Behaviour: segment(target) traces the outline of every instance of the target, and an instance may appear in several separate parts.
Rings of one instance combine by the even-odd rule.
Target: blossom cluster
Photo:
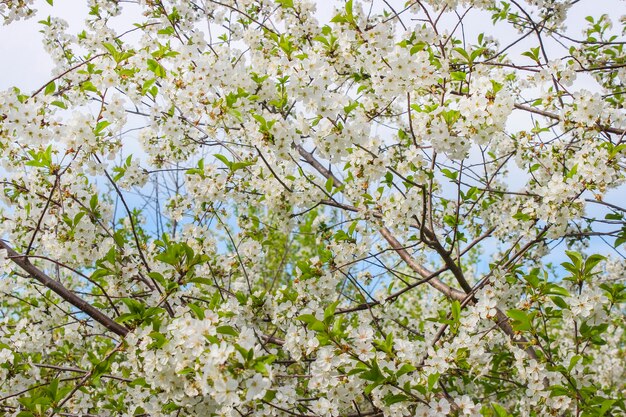
[[[50,78],[33,92],[16,87],[0,92],[0,415],[22,417],[65,415],[342,417],[441,416],[617,416],[626,413],[626,373],[624,305],[626,301],[626,208],[623,203],[626,156],[624,20],[614,22],[609,15],[590,16],[582,34],[567,28],[567,15],[578,2],[555,0],[516,2],[483,0],[402,2],[363,0],[327,2],[304,0],[136,1],[90,0],[84,26],[76,33],[61,16],[40,17],[44,50],[54,62]],[[6,23],[54,11],[55,7],[34,11],[35,1],[2,1],[0,15]],[[488,22],[476,32],[468,22]]]

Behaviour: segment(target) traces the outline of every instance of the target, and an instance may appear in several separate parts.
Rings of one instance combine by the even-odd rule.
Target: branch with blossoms
[[[0,20],[40,27],[44,49],[54,63],[48,80],[36,80],[34,92],[19,86],[0,92],[0,224],[0,411],[21,417],[65,415],[346,417],[369,416],[617,416],[626,412],[624,334],[626,211],[623,204],[626,145],[624,22],[611,17],[613,5],[599,5],[581,26],[582,1],[531,1],[251,0],[126,2],[93,0],[80,30],[71,29],[54,2],[11,1],[0,4]]]

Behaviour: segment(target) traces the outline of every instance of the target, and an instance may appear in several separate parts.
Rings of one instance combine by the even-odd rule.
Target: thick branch
[[[413,271],[414,271],[424,278],[432,277],[433,273],[416,262],[408,252],[403,247],[387,228],[383,227],[380,231],[381,234],[390,245]],[[437,278],[428,279],[428,284],[444,294],[448,297],[454,299],[461,300],[465,297],[465,293],[449,286]]]
[[[111,331],[122,337],[126,336],[129,330],[98,310],[86,301],[75,294],[66,288],[59,282],[53,279],[32,264],[26,257],[22,256],[16,252],[4,241],[0,240],[0,248],[6,250],[9,257],[12,261],[33,278],[37,280],[68,302]]]

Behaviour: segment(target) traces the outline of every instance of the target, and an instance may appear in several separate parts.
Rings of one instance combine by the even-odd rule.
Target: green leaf
[[[583,359],[584,358],[580,355],[575,355],[570,359],[570,363],[567,369],[569,373],[574,368],[579,361]]]
[[[233,327],[232,326],[224,325],[225,326],[221,326],[217,327],[216,331],[221,334],[235,336],[235,337],[239,335],[238,331]]]
[[[150,349],[159,349],[164,346],[167,342],[166,336],[161,333],[156,331],[154,331],[149,333],[149,335],[153,340],[153,342],[148,345],[149,350]]]
[[[512,309],[507,311],[507,315],[512,319],[511,325],[515,331],[528,331],[532,329],[532,323],[533,315],[521,310],[517,309]]]
[[[602,401],[601,406],[599,410],[597,415],[600,417],[604,416],[606,413],[617,400],[613,399],[606,399]]]
[[[385,395],[384,400],[383,400],[386,406],[389,406],[393,404],[405,401],[409,399],[410,398],[403,394],[391,394],[386,396]]]
[[[148,67],[149,70],[153,72],[156,76],[160,78],[164,78],[167,74],[167,72],[163,66],[158,62],[157,61],[152,59],[148,59],[147,61]]]
[[[457,47],[453,49],[456,52],[461,56],[469,63],[470,61],[470,56],[466,50],[462,48]]]
[[[570,179],[574,177],[574,175],[576,175],[578,168],[578,164],[575,164],[568,172],[565,178],[568,179]]]
[[[332,177],[330,177],[326,180],[325,184],[325,188],[328,193],[332,195],[332,193],[334,182]]]
[[[192,283],[197,283],[209,286],[213,286],[215,284],[214,283],[211,279],[202,277],[195,277],[193,278],[188,280],[187,282]]]
[[[385,378],[380,369],[376,361],[372,360],[369,368],[360,374],[360,377],[365,380],[374,382],[378,384],[384,382]]]
[[[581,267],[583,263],[583,259],[581,254],[577,252],[566,250],[566,255],[569,257],[573,264],[577,269],[581,269]]]
[[[437,371],[436,373],[430,374],[428,376],[428,390],[431,391],[433,390],[434,386],[438,383],[440,375]]]
[[[155,84],[156,80],[157,79],[153,78],[145,81],[144,82],[142,85],[141,94],[144,95],[148,93],[151,89],[154,84]]]
[[[232,164],[224,155],[218,154],[214,154],[214,157],[222,162],[230,169],[231,169]]]
[[[461,310],[461,306],[459,301],[455,299],[452,303],[451,308],[452,315],[454,322],[459,322],[460,318]]]
[[[56,85],[54,81],[52,81],[46,85],[44,92],[45,95],[50,95],[54,93],[56,89]]]
[[[458,171],[452,171],[446,168],[442,168],[441,171],[445,177],[446,177],[454,181],[456,181],[456,180],[458,176]]]
[[[127,307],[131,313],[141,313],[145,310],[145,306],[140,302],[131,298],[121,298],[121,300]]]
[[[174,28],[171,26],[166,27],[166,28],[158,30],[157,34],[162,35],[173,35],[175,32]]]
[[[552,296],[551,299],[554,303],[556,305],[562,309],[569,309],[569,305],[564,301],[564,299],[558,296]]]
[[[194,303],[188,303],[188,307],[190,308],[193,313],[193,315],[197,318],[201,320],[205,319],[205,313],[203,308]]]
[[[324,331],[325,329],[325,324],[321,321],[317,319],[314,315],[310,314],[305,314],[297,317],[297,320],[299,320],[307,324],[307,326],[310,330],[317,331]]]
[[[114,58],[118,56],[119,52],[118,52],[116,47],[110,43],[103,43],[104,48],[111,54]]]
[[[332,319],[334,315],[337,305],[338,307],[339,301],[337,301],[331,304],[327,307],[326,308],[324,312],[324,321],[326,321]]]
[[[534,61],[536,62],[540,62],[539,55],[540,47],[538,46],[534,48],[530,48],[530,51],[523,52],[522,55],[530,58]]]
[[[52,101],[50,104],[63,109],[67,109],[67,107],[65,103],[59,100],[54,100],[56,101]]]
[[[94,133],[95,135],[99,135],[105,128],[111,124],[108,120],[101,120],[103,121],[98,122],[94,130]]]
[[[492,407],[496,413],[497,416],[500,417],[509,417],[509,415],[507,411],[500,405],[496,403],[491,403]]]
[[[450,73],[452,81],[465,81],[466,77],[467,74],[465,72],[461,71],[454,71]]]
[[[556,295],[565,297],[569,297],[570,295],[569,291],[566,289],[558,285],[550,283],[549,283],[545,285],[543,293],[547,295]]]
[[[110,270],[103,268],[101,268],[96,270],[91,274],[90,280],[96,280],[100,278],[106,276],[114,274]]]
[[[185,375],[190,374],[194,372],[194,369],[190,367],[186,367],[177,372],[178,375]]]
[[[583,272],[585,275],[589,275],[598,264],[602,261],[606,259],[603,255],[595,254],[588,257],[585,262]]]
[[[249,161],[235,162],[231,164],[230,168],[233,172],[255,164],[256,162],[256,160],[252,160],[254,161]]]
[[[414,371],[417,369],[415,366],[406,363],[401,366],[401,367],[396,373],[396,378],[398,378],[403,375]]]

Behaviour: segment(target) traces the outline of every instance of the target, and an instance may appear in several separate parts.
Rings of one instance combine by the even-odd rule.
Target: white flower
[[[223,405],[234,405],[239,404],[240,400],[238,392],[238,381],[228,376],[224,376],[219,378],[214,381],[214,390],[212,394],[216,402]]]
[[[257,373],[251,378],[246,381],[246,385],[247,389],[246,398],[247,401],[263,398],[265,394],[267,389],[271,386],[269,379],[264,377],[260,374]]]
[[[322,397],[317,400],[312,402],[311,407],[314,414],[320,416],[329,416],[333,415],[332,411],[334,410],[332,403],[327,399]]]
[[[438,417],[447,416],[450,411],[450,403],[444,398],[442,398],[438,401],[431,401],[429,404],[431,408],[430,409],[429,415],[433,417]]]
[[[458,406],[460,411],[465,415],[470,415],[474,412],[476,407],[474,403],[468,395],[464,395],[459,398],[456,401],[457,406]]]

